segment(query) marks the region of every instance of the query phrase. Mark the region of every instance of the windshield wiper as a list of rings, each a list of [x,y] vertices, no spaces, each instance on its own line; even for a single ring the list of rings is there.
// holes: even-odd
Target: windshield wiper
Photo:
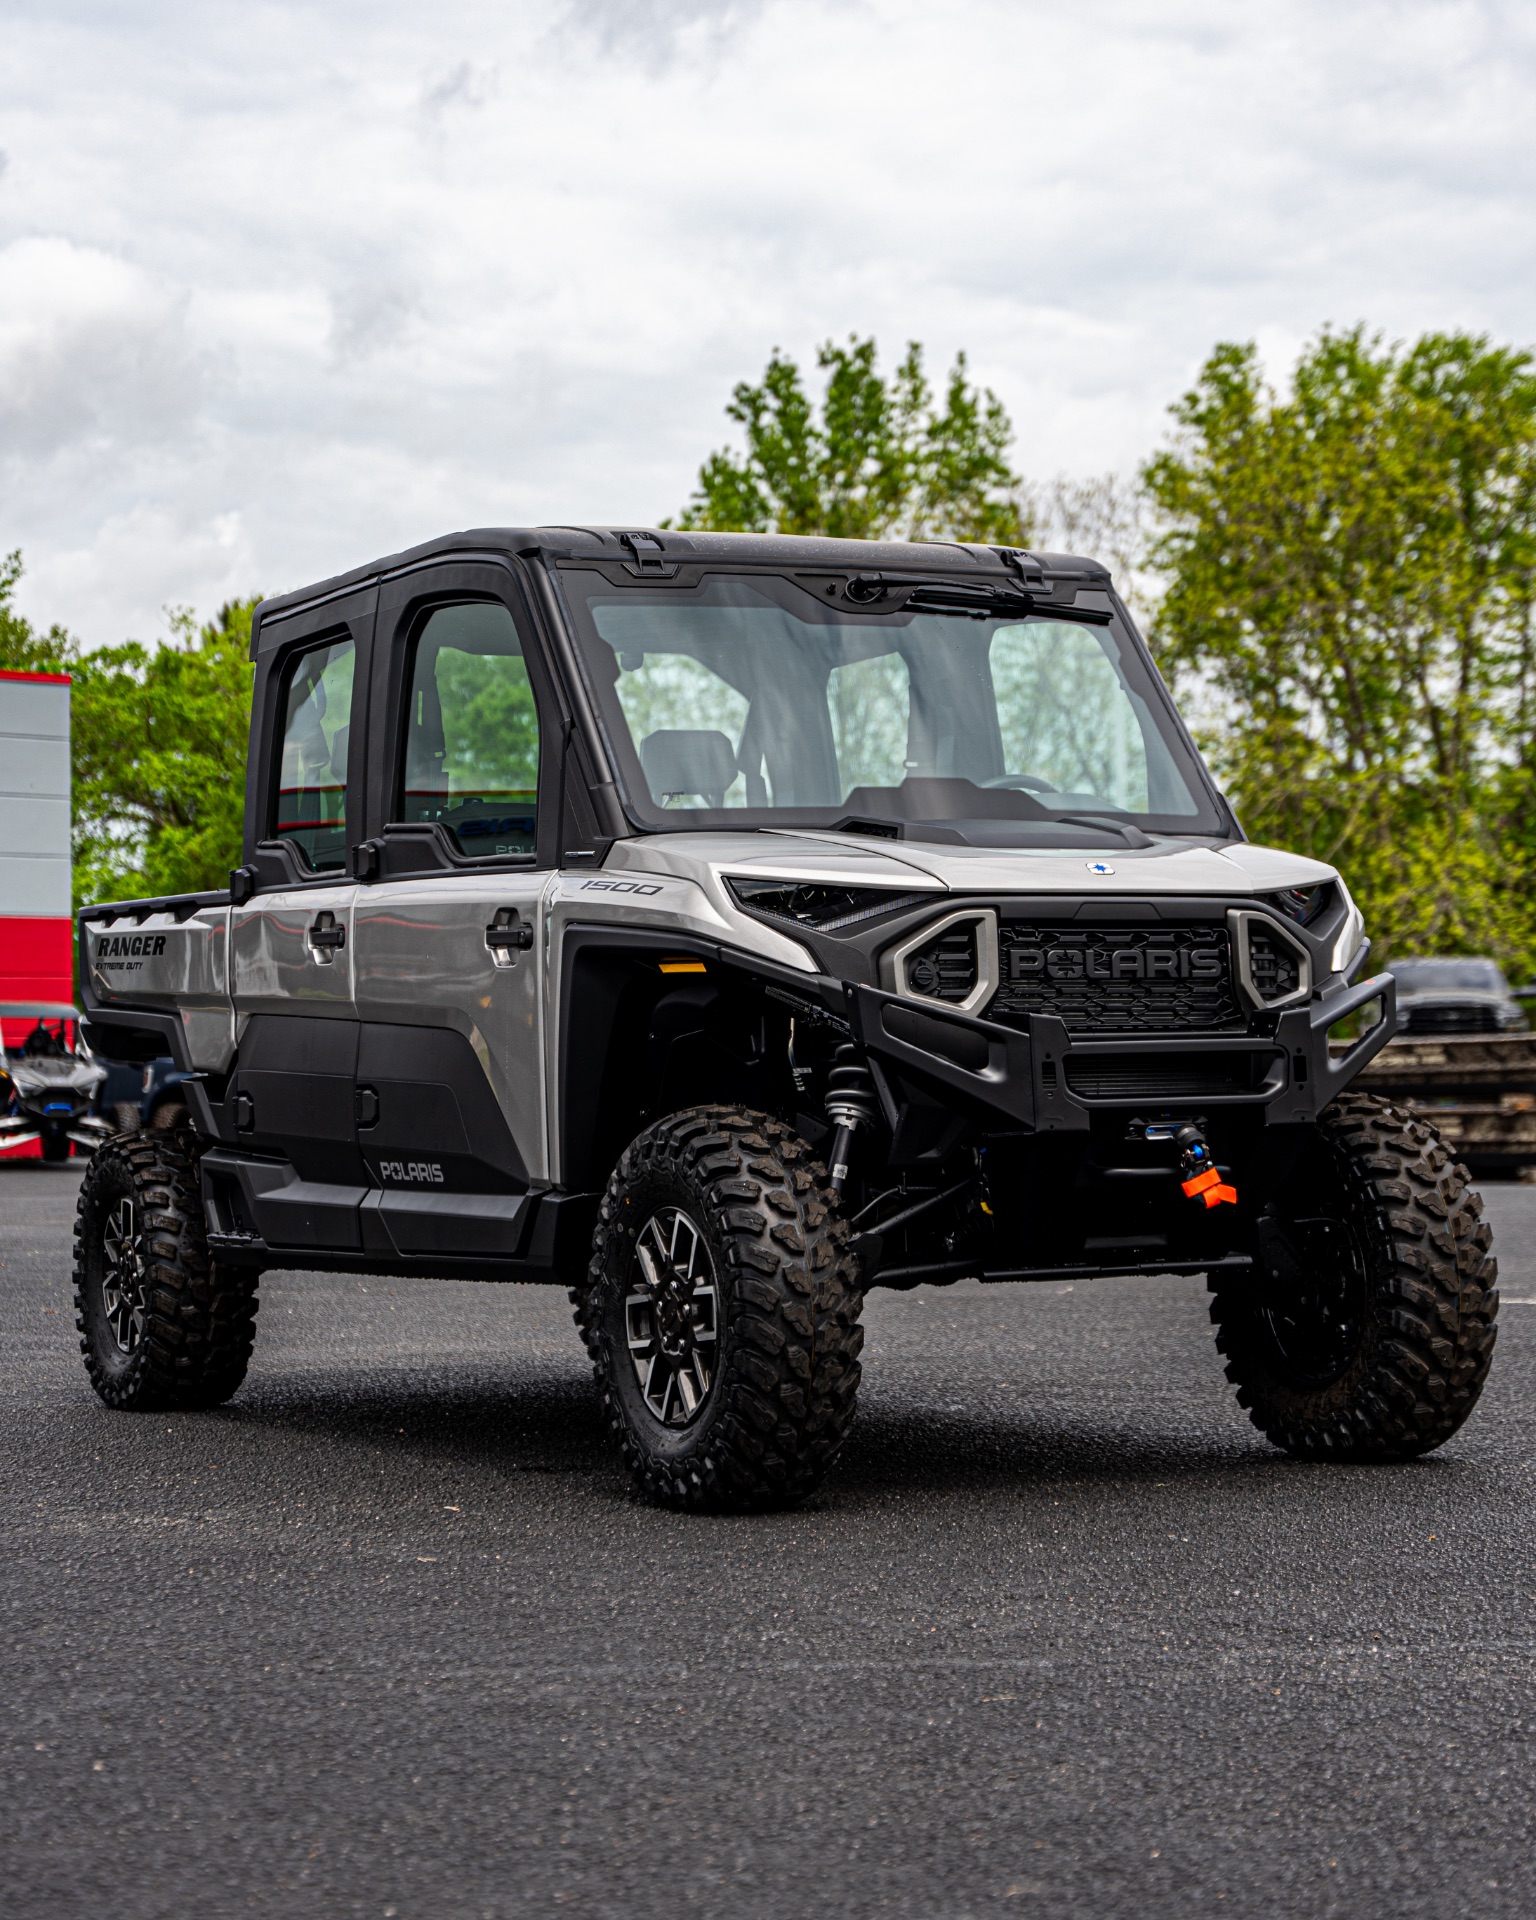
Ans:
[[[1154,839],[1131,821],[1118,820],[1108,815],[1077,812],[1054,815],[1057,822],[1107,830],[1122,836],[1130,848],[1146,848],[1155,844]]]
[[[1096,626],[1110,626],[1113,616],[1106,610],[1084,608],[1051,599],[1049,595],[947,581],[917,583],[905,596],[898,594],[890,608],[870,607],[870,611],[926,611],[958,614],[981,618],[1013,614],[1024,616],[1035,614]]]

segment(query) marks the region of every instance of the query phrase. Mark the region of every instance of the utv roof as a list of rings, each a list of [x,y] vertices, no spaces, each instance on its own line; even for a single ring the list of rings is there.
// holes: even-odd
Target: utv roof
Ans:
[[[448,534],[300,589],[262,601],[255,625],[335,594],[416,567],[435,558],[475,552],[510,552],[526,558],[584,558],[634,563],[639,555],[670,561],[727,560],[735,564],[767,567],[884,569],[954,574],[1007,572],[1018,561],[1047,578],[1107,585],[1111,576],[1101,563],[1084,557],[954,542],[882,542],[771,534],[663,530],[640,527],[557,526],[473,529]]]

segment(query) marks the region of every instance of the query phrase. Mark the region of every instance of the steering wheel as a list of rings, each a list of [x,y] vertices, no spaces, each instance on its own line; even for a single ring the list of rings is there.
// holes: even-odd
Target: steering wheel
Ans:
[[[1044,793],[1056,790],[1051,784],[1031,774],[1018,773],[996,776],[982,783],[987,788],[998,789],[1021,790]]]

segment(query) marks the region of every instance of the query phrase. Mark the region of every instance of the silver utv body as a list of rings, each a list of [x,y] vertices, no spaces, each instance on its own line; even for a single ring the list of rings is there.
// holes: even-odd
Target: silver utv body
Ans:
[[[707,993],[763,1009],[760,1070],[785,1076],[776,1054],[819,1025],[871,1058],[894,1143],[906,1088],[1018,1140],[1095,1136],[1145,1112],[1241,1110],[1261,1131],[1308,1125],[1393,1031],[1391,977],[1361,978],[1369,943],[1339,875],[1325,864],[1248,844],[1211,789],[1209,830],[1141,832],[1059,809],[1055,846],[968,844],[959,832],[885,819],[735,825],[713,792],[675,817],[657,817],[573,636],[570,570],[599,570],[613,596],[750,567],[879,601],[936,574],[1130,626],[1105,574],[1088,561],[974,549],[551,529],[459,535],[261,607],[252,646],[257,668],[245,862],[227,893],[90,908],[81,918],[81,988],[97,1050],[124,1059],[171,1052],[187,1078],[213,1246],[228,1261],[501,1278],[569,1278],[617,1149],[666,1096],[671,1061],[706,1057],[685,1021]],[[1219,967],[1227,1009],[1220,1029],[1073,1025],[1070,966],[1096,967],[1122,998],[1190,957]],[[494,699],[537,748],[469,808],[443,780],[445,713]],[[816,923],[792,902],[833,898],[875,901],[870,928]],[[658,727],[650,763],[716,751]],[[1378,1016],[1338,1058],[1327,1037],[1366,1010]],[[959,957],[959,987],[931,987],[933,952]],[[1328,901],[1312,925],[1287,917],[1291,895]],[[792,1065],[793,1081],[817,1121],[815,1075]],[[1156,1078],[1176,1056],[1184,1077],[1171,1104]],[[749,750],[722,733],[722,782]],[[1000,1269],[1024,1274],[1029,1250],[1012,1246]]]

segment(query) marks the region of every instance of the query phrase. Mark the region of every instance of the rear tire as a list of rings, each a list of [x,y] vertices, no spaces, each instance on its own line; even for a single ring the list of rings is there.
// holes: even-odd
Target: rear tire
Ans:
[[[1300,1459],[1405,1460],[1440,1446],[1456,1432],[1475,1406],[1488,1371],[1496,1336],[1497,1269],[1479,1195],[1429,1123],[1377,1096],[1349,1092],[1322,1113],[1314,1150],[1260,1225],[1261,1261],[1252,1275],[1220,1281],[1210,1310],[1228,1376],[1253,1422],[1277,1446]]]
[[[138,1134],[111,1139],[93,1158],[83,1178],[77,1208],[74,1269],[76,1317],[87,1374],[101,1399],[116,1410],[206,1409],[229,1399],[244,1380],[254,1341],[256,1273],[220,1265],[208,1257],[195,1149],[191,1134]]]
[[[572,1291],[577,1323],[592,1359],[608,1423],[637,1486],[662,1505],[695,1511],[765,1509],[797,1502],[817,1487],[842,1446],[854,1414],[862,1336],[856,1261],[846,1250],[849,1231],[821,1166],[790,1128],[765,1115],[733,1107],[702,1107],[679,1113],[646,1129],[622,1155],[603,1200],[586,1284]]]

